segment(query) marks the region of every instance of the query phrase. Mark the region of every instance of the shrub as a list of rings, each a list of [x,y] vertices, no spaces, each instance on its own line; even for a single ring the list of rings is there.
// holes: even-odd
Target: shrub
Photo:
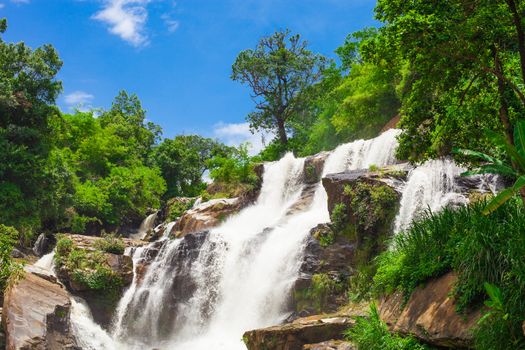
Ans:
[[[13,277],[19,276],[22,269],[22,266],[14,261],[11,256],[11,253],[18,240],[19,234],[15,228],[0,224],[0,294],[3,293],[4,289],[14,282]]]
[[[333,230],[338,232],[343,231],[345,230],[347,225],[348,225],[348,217],[347,208],[345,204],[344,203],[340,203],[335,205],[334,209],[332,210],[331,217],[332,226]]]
[[[99,250],[105,252],[120,255],[124,253],[125,248],[125,244],[122,238],[118,237],[114,234],[105,234],[101,239],[94,241],[94,247]]]
[[[340,281],[325,273],[313,274],[311,284],[307,289],[297,292],[296,293],[295,297],[298,302],[298,307],[301,308],[305,306],[313,306],[317,312],[321,312],[322,310],[328,303],[330,296],[342,292],[345,287],[344,281]]]
[[[371,304],[369,317],[359,317],[356,322],[353,328],[347,331],[345,334],[347,338],[356,344],[359,350],[429,350],[430,348],[417,342],[414,338],[410,337],[404,338],[395,334],[390,334],[386,325],[380,318],[375,304]]]
[[[186,201],[180,200],[176,200],[168,204],[169,208],[168,207],[167,221],[171,222],[175,221],[186,211],[192,208],[193,204],[194,204],[195,200],[190,200]]]

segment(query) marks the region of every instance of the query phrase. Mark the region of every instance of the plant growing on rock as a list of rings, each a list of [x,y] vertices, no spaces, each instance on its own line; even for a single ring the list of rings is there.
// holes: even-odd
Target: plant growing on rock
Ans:
[[[102,238],[94,242],[94,247],[99,250],[105,252],[120,255],[124,253],[125,248],[125,244],[122,238],[117,236],[114,234],[107,234],[102,236]]]
[[[391,334],[388,329],[386,324],[380,319],[378,310],[375,304],[371,304],[370,309],[369,317],[359,317],[356,322],[353,328],[349,329],[345,334],[347,339],[356,344],[359,350],[430,350],[431,348],[425,345],[420,344],[413,337],[402,337],[396,334]]]
[[[3,293],[4,289],[14,282],[14,279],[19,276],[22,269],[21,265],[13,260],[11,253],[16,243],[17,243],[19,234],[17,230],[11,227],[0,224],[0,294]]]

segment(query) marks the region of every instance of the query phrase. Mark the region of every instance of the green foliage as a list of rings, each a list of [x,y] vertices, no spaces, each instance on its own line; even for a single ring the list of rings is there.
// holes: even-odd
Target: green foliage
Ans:
[[[22,43],[8,43],[0,39],[0,127],[0,198],[0,222],[15,227],[22,236],[22,240],[29,241],[32,235],[33,229],[38,228],[46,218],[48,208],[45,202],[48,193],[55,191],[56,182],[46,179],[45,172],[40,169],[47,169],[47,160],[50,150],[50,134],[47,121],[59,111],[52,106],[61,90],[61,84],[55,78],[62,64],[53,46],[45,45],[34,50]],[[7,21],[1,20],[0,34],[7,30]]]
[[[516,145],[515,146],[498,134],[487,131],[488,135],[496,146],[504,149],[506,154],[507,158],[511,160],[511,164],[506,164],[506,162],[483,153],[469,150],[460,149],[456,149],[455,152],[467,156],[474,157],[483,162],[477,169],[463,173],[463,176],[478,174],[498,174],[515,179],[514,185],[502,191],[488,203],[483,214],[489,214],[495,210],[518,193],[522,192],[522,198],[525,205],[525,120],[521,120],[515,125],[513,139]]]
[[[205,189],[206,185],[202,180],[202,177],[209,168],[209,161],[215,157],[228,158],[232,149],[214,140],[196,135],[182,136],[177,136],[173,139],[165,139],[159,146],[155,148],[151,157],[153,162],[161,171],[163,177],[167,183],[167,188],[166,197],[185,196],[191,197],[198,196],[201,191]]]
[[[346,205],[343,203],[337,203],[331,213],[331,221],[333,230],[337,232],[340,232],[345,230],[349,222],[347,221],[349,220],[348,215],[348,211]]]
[[[328,303],[330,297],[344,291],[345,285],[344,281],[340,281],[326,273],[313,274],[311,284],[307,289],[296,292],[295,297],[299,309],[311,306],[314,307],[317,312],[321,312]]]
[[[258,180],[253,168],[255,164],[253,163],[251,158],[248,153],[248,144],[243,144],[236,148],[232,148],[231,153],[227,156],[216,156],[210,159],[207,163],[210,170],[210,176],[215,182],[235,184],[241,183],[254,185]]]
[[[21,265],[17,263],[12,259],[11,254],[12,250],[16,244],[18,240],[19,233],[15,228],[7,226],[0,224],[0,294],[3,293],[4,289],[10,284],[10,280],[19,273],[19,270],[21,270]]]
[[[405,338],[395,334],[390,334],[386,325],[380,318],[376,305],[371,303],[370,309],[370,313],[368,317],[359,317],[356,322],[353,328],[349,329],[345,334],[347,338],[357,345],[358,350],[430,350],[431,348],[425,345],[418,343],[414,338],[410,337]]]
[[[499,312],[487,318],[487,322],[500,330],[495,332],[482,331],[483,341],[497,343],[500,332],[519,328],[525,317],[525,303],[522,297],[525,290],[525,264],[522,257],[525,252],[525,210],[518,199],[514,198],[504,204],[489,216],[482,215],[486,203],[480,202],[456,209],[445,209],[438,214],[427,213],[419,220],[415,221],[407,231],[397,235],[393,242],[394,248],[382,253],[378,259],[378,271],[374,278],[374,288],[377,293],[390,293],[397,289],[405,291],[407,298],[413,289],[430,278],[439,276],[448,271],[453,270],[458,274],[458,281],[453,291],[460,312],[468,307],[479,305],[485,297],[484,283],[489,283],[500,288],[501,294],[492,293],[491,297],[502,299],[494,302],[490,306]],[[516,342],[523,342],[523,334],[513,335]],[[510,322],[507,326],[492,323],[506,319]],[[505,305],[502,313],[501,305]]]
[[[94,242],[94,247],[97,249],[104,252],[120,255],[124,253],[125,248],[125,244],[122,238],[119,237],[114,234],[107,234],[102,236],[102,238]]]
[[[121,277],[108,266],[105,253],[122,254],[124,250],[124,246],[123,241],[113,235],[109,235],[102,238],[94,243],[93,250],[85,249],[77,247],[71,239],[66,235],[59,235],[57,241],[55,257],[55,263],[58,269],[64,269],[70,277],[73,282],[79,284],[88,290],[101,292],[115,301],[123,285],[123,281]]]
[[[167,221],[170,222],[176,221],[183,213],[192,208],[193,204],[194,204],[195,200],[190,200],[186,201],[180,200],[176,198],[171,201],[168,202],[168,208]]]
[[[485,301],[485,305],[488,309],[480,320],[474,332],[476,349],[493,349],[497,350],[512,349],[521,349],[525,348],[525,339],[523,336],[523,330],[520,326],[523,321],[521,317],[511,310],[505,301],[502,291],[497,286],[485,282],[484,286],[489,299]]]
[[[365,50],[372,60],[387,59],[392,62],[405,61],[408,67],[400,87],[402,106],[401,126],[403,130],[398,151],[399,158],[417,161],[450,153],[452,147],[471,149],[485,149],[491,145],[482,131],[486,128],[501,133],[513,122],[522,117],[524,111],[523,86],[524,69],[525,49],[518,44],[518,33],[523,33],[523,26],[519,19],[525,6],[513,0],[505,1],[487,1],[471,4],[461,0],[443,1],[437,3],[396,0],[378,0],[376,10],[377,18],[384,23],[376,40],[369,42]]]
[[[326,58],[308,51],[306,42],[301,40],[300,35],[292,35],[289,30],[275,32],[272,36],[261,38],[255,49],[249,49],[240,52],[232,66],[232,80],[248,85],[252,91],[252,96],[256,105],[256,111],[249,114],[247,118],[253,130],[266,130],[275,132],[281,144],[286,146],[288,142],[287,129],[291,120],[301,118],[307,104],[308,95],[303,92],[320,78],[322,70],[326,63]]]

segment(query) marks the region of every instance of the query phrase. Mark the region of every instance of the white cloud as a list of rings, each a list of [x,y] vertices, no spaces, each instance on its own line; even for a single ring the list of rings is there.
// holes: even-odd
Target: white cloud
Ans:
[[[145,24],[148,17],[148,13],[146,7],[150,0],[105,0],[104,8],[91,18],[106,23],[109,27],[109,32],[118,36],[135,47],[140,47],[148,44],[148,38],[144,31]]]
[[[250,155],[254,155],[260,152],[274,137],[273,133],[263,132],[252,134],[249,127],[249,123],[234,123],[228,124],[220,123],[215,126],[214,131],[214,136],[229,146],[239,146],[241,143],[250,142]]]
[[[4,8],[5,6],[5,4],[1,3],[0,4],[0,9]]]
[[[160,17],[164,20],[165,25],[166,25],[169,32],[172,33],[176,31],[179,27],[180,26],[180,22],[171,18],[168,14],[164,14]]]
[[[87,93],[83,91],[75,91],[66,95],[63,99],[70,109],[77,109],[80,111],[87,111],[93,109],[91,103],[94,98],[92,94]]]

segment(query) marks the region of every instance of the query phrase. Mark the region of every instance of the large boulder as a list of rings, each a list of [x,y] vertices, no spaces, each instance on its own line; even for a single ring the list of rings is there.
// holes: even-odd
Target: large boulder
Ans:
[[[55,259],[57,276],[70,292],[83,298],[89,306],[95,321],[105,327],[109,326],[115,309],[123,292],[131,283],[133,279],[133,265],[132,258],[124,253],[124,249],[142,246],[145,242],[129,239],[103,238],[99,237],[76,235],[64,235],[58,238]]]
[[[229,216],[239,211],[245,204],[238,198],[232,198],[228,199],[224,198],[222,199],[213,199],[203,203],[190,210],[186,211],[175,224],[169,234],[170,236],[181,237],[191,233],[201,232],[210,228],[217,226]]]
[[[328,196],[328,206],[333,228],[338,234],[344,234],[355,240],[358,248],[361,252],[361,260],[365,261],[384,249],[384,242],[392,232],[392,227],[398,208],[401,195],[397,190],[399,183],[406,178],[408,172],[405,165],[398,165],[372,171],[368,170],[357,170],[328,175],[321,180]]]
[[[331,340],[327,341],[315,344],[307,344],[303,346],[303,350],[357,350],[356,346],[350,342],[341,340]]]
[[[3,308],[2,322],[6,337],[6,350],[13,350],[18,349],[29,350],[62,349],[79,349],[74,338],[70,322],[70,309],[71,305],[69,293],[51,276],[44,278],[31,272],[26,271],[21,279],[5,293]]]
[[[441,277],[430,281],[424,286],[418,288],[414,291],[405,306],[403,295],[398,292],[382,300],[379,307],[380,316],[392,332],[396,332],[405,335],[411,335],[425,342],[438,347],[457,348],[470,348],[473,342],[472,330],[476,325],[483,313],[480,309],[461,314],[456,313],[456,303],[450,294],[457,280],[457,276],[453,273],[449,273]]]
[[[310,344],[315,344],[332,340],[342,340],[344,336],[344,332],[355,324],[354,316],[348,315],[316,315],[318,316],[298,319],[292,323],[260,329],[248,331],[244,333],[243,338],[248,350],[265,350],[269,349],[276,350],[302,350],[305,345]]]
[[[321,179],[324,167],[324,164],[329,155],[329,152],[322,152],[315,155],[306,158],[305,161],[303,170],[304,182],[307,184],[317,184]]]

